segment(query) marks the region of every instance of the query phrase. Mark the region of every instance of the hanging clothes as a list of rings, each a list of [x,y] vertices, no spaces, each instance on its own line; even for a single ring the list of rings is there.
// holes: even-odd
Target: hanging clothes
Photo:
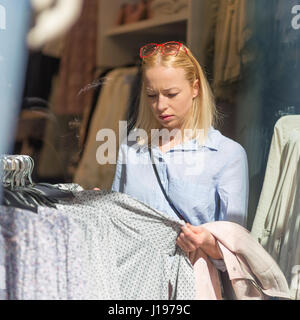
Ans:
[[[282,195],[287,197],[290,203],[286,204],[287,212],[290,210],[288,217],[279,217],[276,230],[277,232],[273,232],[274,237],[280,236],[280,249],[278,263],[285,274],[289,284],[292,298],[300,301],[300,283],[299,279],[300,263],[300,250],[299,246],[300,240],[300,221],[299,217],[300,207],[300,161],[299,163],[300,155],[300,128],[298,132],[294,132],[291,136],[286,149],[288,154],[286,161],[288,166],[285,179],[288,181],[283,184],[282,189],[287,189],[285,195],[283,191]],[[282,225],[285,230],[284,234],[278,232],[278,225]],[[291,182],[290,188],[286,188]],[[295,172],[291,172],[294,168]],[[276,243],[276,238],[274,242]]]
[[[300,230],[299,219],[299,212],[300,206],[299,199],[300,181],[299,177],[300,141],[300,115],[291,115],[280,118],[276,123],[269,154],[263,186],[251,232],[252,234],[272,256],[279,264],[288,280],[290,286],[292,283],[292,272],[294,266],[300,265],[300,252],[298,247]],[[298,285],[292,291],[293,298],[300,299]]]
[[[110,129],[116,134],[116,153],[119,146],[119,120],[126,120],[128,112],[128,104],[132,85],[137,73],[137,67],[128,67],[126,68],[118,68],[113,70],[106,75],[105,79],[93,117],[90,127],[85,148],[78,166],[74,175],[73,181],[86,189],[97,187],[101,189],[111,189],[111,187],[115,171],[115,164],[106,163],[100,165],[97,161],[96,156],[97,150],[100,144],[96,140],[97,132],[102,129]]]
[[[45,180],[69,182],[73,174],[70,171],[79,154],[79,144],[78,140],[79,132],[79,126],[81,118],[80,116],[70,115],[57,115],[55,112],[55,107],[57,103],[60,84],[59,76],[58,75],[52,78],[52,88],[51,95],[49,98],[49,110],[51,115],[48,120],[46,126],[42,149],[39,155],[39,160],[37,164],[37,172],[40,179]],[[78,127],[72,127],[71,123],[78,123]]]
[[[140,300],[166,300],[170,299],[191,300],[195,298],[193,269],[186,255],[178,247],[176,250],[176,239],[180,231],[181,223],[125,194],[109,191],[83,191],[74,193],[75,198],[68,202],[63,201],[58,206],[58,211],[66,213],[76,221],[83,231],[88,250],[86,263],[89,268],[88,272],[89,290],[95,299]]]
[[[30,52],[27,65],[25,84],[23,95],[23,98],[39,98],[47,100],[51,94],[51,90],[52,80],[58,72],[60,64],[60,60],[54,57],[48,56],[39,51],[35,52]],[[26,106],[23,103],[22,107]]]
[[[61,63],[60,67],[59,76],[60,83],[57,103],[55,107],[56,114],[61,115],[79,115],[91,104],[92,98],[92,94],[91,90],[83,90],[93,82],[96,63],[97,37],[98,21],[98,0],[83,1],[82,14],[76,23],[66,37],[61,59]]]
[[[37,214],[30,211],[11,207],[0,206],[0,217],[1,247],[2,259],[1,263],[2,275],[0,286],[2,290],[2,298],[9,300],[79,300],[88,299],[89,295],[85,279],[86,271],[82,269],[81,253],[84,246],[83,235],[79,227],[68,217],[59,213],[54,209],[39,207],[39,213]]]
[[[198,39],[199,44],[196,49],[197,53],[198,60],[200,64],[205,71],[209,82],[211,82],[213,74],[213,69],[214,51],[216,32],[216,27],[219,5],[220,7],[220,0],[201,0],[201,8],[199,13],[199,18],[201,22],[202,27],[201,32],[198,33],[199,41]]]
[[[59,38],[51,41],[45,44],[41,50],[44,55],[45,55],[59,59],[61,58],[63,51],[65,43],[65,36],[60,36]]]
[[[175,244],[183,223],[174,219],[125,194],[111,191],[74,191],[72,199],[60,201],[56,209],[39,207],[38,214],[10,207],[0,206],[0,234],[4,240],[4,258],[7,299],[38,300],[44,299],[51,300],[89,299],[122,300],[186,300],[201,299],[196,294],[195,278],[203,276],[202,272],[195,274],[199,270],[192,265],[201,263],[199,255],[189,257]],[[233,223],[225,222],[214,222],[205,225],[218,239],[234,288],[238,290],[237,298],[245,297],[252,298],[253,286],[270,296],[286,297],[285,280],[274,262],[256,241],[250,238],[247,230]],[[212,277],[208,276],[205,283],[197,283],[200,292],[210,284]],[[70,185],[65,189],[81,190],[80,186]],[[243,277],[237,282],[236,275]],[[241,290],[239,283],[245,283]],[[0,283],[1,289],[5,285]]]
[[[5,242],[1,228],[0,229],[0,249],[1,247],[0,254],[0,300],[5,300],[7,299],[6,280],[5,260],[5,250],[1,250],[4,248]]]
[[[86,142],[88,133],[93,116],[96,108],[99,97],[100,96],[103,83],[107,74],[108,73],[114,69],[110,68],[106,70],[102,72],[101,72],[99,76],[93,85],[95,89],[93,93],[93,97],[91,105],[84,110],[81,123],[80,130],[79,145],[81,148],[82,153]]]
[[[255,59],[247,65],[243,64],[242,73],[242,80],[239,86],[236,113],[236,140],[243,145],[247,151],[249,163],[250,190],[249,205],[249,229],[254,219],[262,188],[274,127],[278,119],[285,115],[294,114],[300,114],[299,91],[299,85],[300,65],[299,61],[300,33],[292,28],[291,21],[293,17],[291,13],[292,7],[297,4],[297,0],[282,1],[278,0],[261,0],[253,1],[249,0],[248,4],[253,4],[255,10],[252,21],[252,36],[249,40],[245,50],[251,54],[255,54]]]
[[[138,65],[137,68],[138,70],[136,75],[134,78],[131,89],[128,106],[127,119],[128,123],[128,127],[127,131],[130,132],[135,126],[138,115],[139,106],[140,102],[140,95],[142,84],[142,69],[140,65]]]
[[[215,36],[213,86],[215,97],[232,102],[233,97],[232,93],[234,89],[232,85],[241,79],[241,69],[243,64],[247,64],[254,59],[253,55],[249,52],[245,52],[246,45],[252,35],[251,24],[254,12],[255,1],[239,0],[230,0],[226,1],[221,1],[219,4],[216,23]]]
[[[96,299],[148,300],[159,299],[193,300],[202,298],[196,296],[195,277],[202,276],[202,272],[198,273],[199,269],[194,269],[189,258],[176,244],[176,240],[181,230],[182,222],[174,219],[123,193],[108,191],[82,191],[74,194],[75,198],[67,202],[63,201],[57,208],[62,212],[67,212],[78,224],[84,232],[88,250],[86,263],[89,267],[88,276],[90,283],[89,290]],[[255,288],[259,288],[259,298],[265,298],[260,294],[261,290],[265,295],[289,298],[288,289],[284,276],[270,255],[251,237],[246,229],[234,223],[221,221],[209,223],[203,225],[215,235],[222,246],[222,250],[238,299],[251,298]],[[211,284],[212,278],[209,274],[198,286],[201,291]],[[197,264],[199,256],[191,254],[192,262]],[[205,292],[206,298],[209,299],[209,294]],[[242,276],[238,281],[237,275]]]

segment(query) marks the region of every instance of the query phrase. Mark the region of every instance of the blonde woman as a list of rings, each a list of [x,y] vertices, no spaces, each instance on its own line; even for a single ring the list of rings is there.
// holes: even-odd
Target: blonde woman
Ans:
[[[240,144],[224,136],[214,127],[217,116],[213,95],[202,69],[190,50],[182,43],[171,41],[163,44],[147,44],[140,49],[140,56],[142,60],[142,84],[139,109],[135,128],[123,142],[120,147],[112,190],[125,193],[174,218],[179,219],[163,192],[162,187],[175,208],[186,222],[176,242],[187,254],[199,247],[209,256],[219,269],[223,270],[222,256],[213,235],[200,226],[204,223],[219,220],[232,221],[246,227],[248,199],[248,168],[246,152]],[[151,162],[151,154],[162,186],[160,185]]]

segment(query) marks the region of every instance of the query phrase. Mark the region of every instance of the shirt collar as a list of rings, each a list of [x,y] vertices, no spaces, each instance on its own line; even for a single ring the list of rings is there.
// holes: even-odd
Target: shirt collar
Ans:
[[[178,145],[172,148],[171,150],[180,150],[189,151],[198,150],[204,147],[206,147],[210,149],[217,150],[219,149],[219,138],[220,132],[211,126],[208,131],[207,138],[206,138],[204,143],[200,144],[195,138],[186,142],[183,144]]]
[[[206,147],[210,149],[217,150],[219,149],[219,142],[220,135],[221,135],[219,131],[215,129],[211,126],[208,131],[207,137],[204,143],[200,144],[195,138],[186,142],[182,144],[177,145],[170,149],[171,152],[171,150],[175,150],[192,151],[199,150],[204,147]],[[143,145],[138,148],[139,150],[143,150],[144,151],[148,149],[147,145]],[[158,149],[158,146],[153,147]]]
[[[219,148],[220,139],[221,133],[217,130],[215,129],[211,126],[208,132],[208,135],[206,140],[204,144],[203,145],[211,149],[218,150]]]

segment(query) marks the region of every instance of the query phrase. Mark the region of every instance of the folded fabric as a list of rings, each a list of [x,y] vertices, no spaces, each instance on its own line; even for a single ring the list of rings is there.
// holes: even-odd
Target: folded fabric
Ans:
[[[290,294],[288,285],[284,275],[275,261],[268,253],[251,235],[246,229],[236,223],[225,221],[217,221],[201,225],[211,232],[217,240],[217,242],[222,253],[230,281],[231,288],[224,287],[225,294],[229,290],[234,292],[234,299],[242,300],[246,299],[265,300],[274,297],[286,299],[290,299]],[[189,257],[193,265],[196,279],[196,299],[214,299],[218,300],[222,299],[221,288],[220,281],[216,269],[202,250],[198,249],[190,254]]]
[[[150,5],[150,7],[153,17],[155,17],[163,15],[169,15],[178,13],[183,11],[188,8],[188,2],[185,0],[153,0]]]

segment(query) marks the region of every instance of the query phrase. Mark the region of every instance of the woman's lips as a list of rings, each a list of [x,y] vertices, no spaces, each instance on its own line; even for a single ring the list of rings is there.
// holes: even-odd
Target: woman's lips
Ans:
[[[174,116],[170,115],[166,115],[168,116],[160,116],[160,120],[161,119],[165,121],[169,120]]]

